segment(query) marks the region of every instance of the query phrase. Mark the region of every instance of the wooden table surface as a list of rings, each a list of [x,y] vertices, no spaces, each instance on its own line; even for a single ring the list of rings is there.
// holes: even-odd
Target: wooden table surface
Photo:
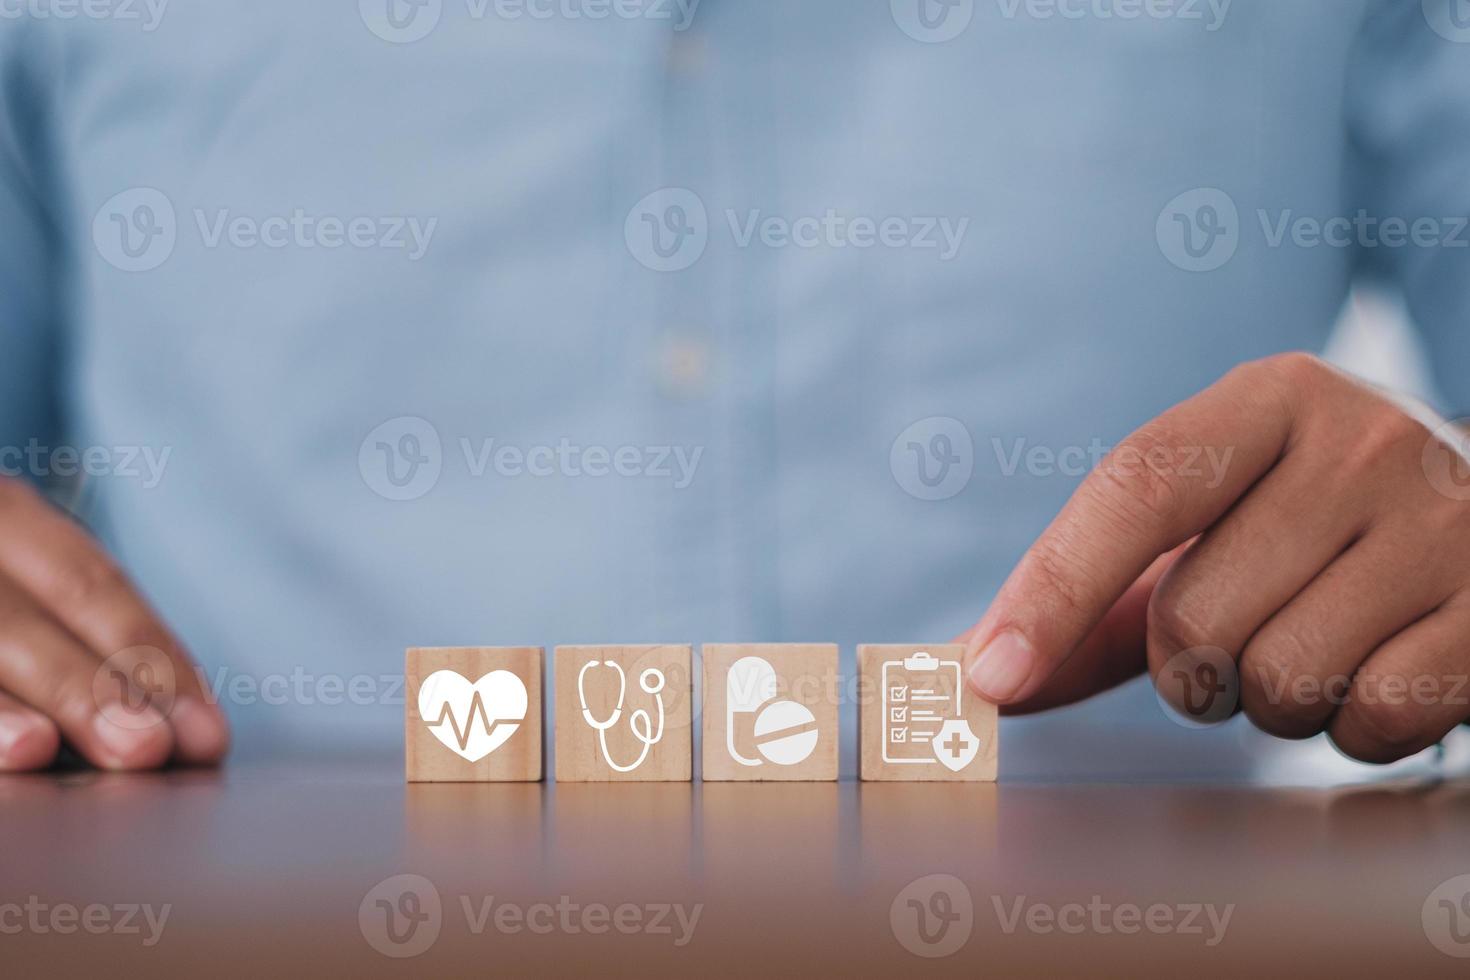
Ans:
[[[1214,977],[1331,971],[1340,976],[1464,977],[1470,964],[1433,946],[1470,938],[1470,913],[1431,897],[1438,885],[1470,870],[1470,781],[1404,782],[1328,790],[1271,789],[1239,784],[1154,784],[1006,781],[997,785],[787,784],[549,785],[404,785],[399,757],[241,760],[222,771],[123,776],[83,772],[0,778],[0,962],[5,976],[123,975],[409,977],[587,975],[1135,976],[1158,971]],[[169,909],[160,931],[88,933],[74,922],[96,904],[118,926],[131,906]],[[941,959],[916,933],[920,906],[930,938],[959,950]],[[1230,908],[1227,926],[1212,933],[1209,914]],[[426,947],[413,959],[383,955],[416,944]],[[385,878],[418,875],[413,891]],[[388,939],[388,907],[401,919]]]

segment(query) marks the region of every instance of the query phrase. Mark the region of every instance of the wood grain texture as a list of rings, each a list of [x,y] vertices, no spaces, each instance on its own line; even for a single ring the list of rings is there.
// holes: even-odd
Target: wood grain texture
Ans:
[[[863,781],[995,781],[997,774],[998,752],[998,712],[995,706],[978,697],[964,682],[962,666],[964,646],[941,643],[937,645],[865,645],[858,647],[859,693],[858,739],[860,776]],[[964,767],[955,772],[939,762],[932,743],[921,736],[929,727],[915,712],[932,712],[966,721],[979,742],[974,755]],[[918,654],[927,654],[939,668],[910,672],[904,665],[914,663]],[[963,737],[951,744],[947,737],[939,738],[940,752],[950,743],[956,750],[968,740]],[[900,741],[887,742],[889,759],[885,759],[885,737],[901,731]],[[923,688],[906,682],[920,676]],[[889,669],[885,687],[885,666]]]
[[[555,770],[557,782],[644,782],[691,781],[693,764],[692,712],[692,647],[688,645],[632,645],[624,646],[558,646],[554,652],[555,692]],[[662,736],[648,746],[633,733],[635,722],[650,736],[658,733],[660,698],[663,706]],[[649,670],[663,674],[662,690],[655,696],[640,684]],[[584,689],[593,720],[609,726],[602,734],[586,720],[581,693]],[[579,689],[578,677],[589,664],[584,680]],[[657,678],[649,674],[649,685],[657,688]],[[625,682],[620,684],[618,668]]]
[[[839,705],[842,699],[836,644],[707,644],[703,646],[703,738],[702,765],[704,781],[832,781],[838,778]],[[736,686],[741,701],[733,715],[728,711],[731,667],[749,657],[765,661],[775,673],[775,697],[764,697],[737,677]],[[809,755],[796,761],[788,761],[805,750],[809,731],[817,734]],[[748,761],[743,764],[735,753]]]
[[[543,693],[544,649],[539,647],[461,648],[411,648],[406,652],[405,719],[405,773],[407,782],[536,782],[543,778]],[[518,722],[494,717],[496,710],[481,698],[465,698],[454,709],[427,720],[420,716],[419,700],[425,679],[440,671],[451,671],[462,677],[467,688],[501,670],[518,677],[526,692],[525,717]],[[513,734],[479,760],[466,759],[434,734],[433,727],[440,727],[453,744],[463,747],[479,731],[515,723]]]

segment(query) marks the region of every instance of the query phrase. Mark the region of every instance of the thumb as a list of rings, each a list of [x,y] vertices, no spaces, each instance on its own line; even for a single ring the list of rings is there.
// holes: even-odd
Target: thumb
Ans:
[[[1004,705],[1006,714],[1025,714],[1052,709],[1092,697],[1136,677],[1147,669],[1146,641],[1148,608],[1155,586],[1175,560],[1189,547],[1188,543],[1159,557],[1122,595],[1072,653],[1041,686],[1018,702],[1012,696],[1028,677],[1014,678],[1023,669],[1029,676],[1031,656],[1024,646],[1030,642],[1021,634],[998,624],[1015,622],[1017,617],[1006,615],[1003,593],[982,619],[954,642],[966,644],[965,667],[970,687],[984,699]]]

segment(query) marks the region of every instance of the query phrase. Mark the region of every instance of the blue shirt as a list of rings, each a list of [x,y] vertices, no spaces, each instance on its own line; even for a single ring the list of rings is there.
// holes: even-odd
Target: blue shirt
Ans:
[[[727,640],[874,642],[948,638],[968,626],[1101,449],[1245,359],[1323,344],[1355,277],[1400,287],[1429,347],[1447,409],[1469,407],[1470,11],[1463,0],[805,0],[364,0],[354,3],[153,0],[65,18],[44,3],[8,7],[0,24],[0,433],[10,471],[78,470],[59,446],[92,453],[81,509],[193,649],[237,722],[291,738],[396,734],[403,710],[390,682],[408,645]]]

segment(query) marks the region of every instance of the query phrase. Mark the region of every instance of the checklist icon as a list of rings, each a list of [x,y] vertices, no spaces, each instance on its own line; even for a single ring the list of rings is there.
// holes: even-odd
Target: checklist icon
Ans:
[[[890,763],[933,764],[937,762],[934,741],[949,720],[961,718],[961,680],[959,662],[939,659],[921,651],[906,659],[884,662],[881,689],[884,695],[884,718],[883,761]]]

